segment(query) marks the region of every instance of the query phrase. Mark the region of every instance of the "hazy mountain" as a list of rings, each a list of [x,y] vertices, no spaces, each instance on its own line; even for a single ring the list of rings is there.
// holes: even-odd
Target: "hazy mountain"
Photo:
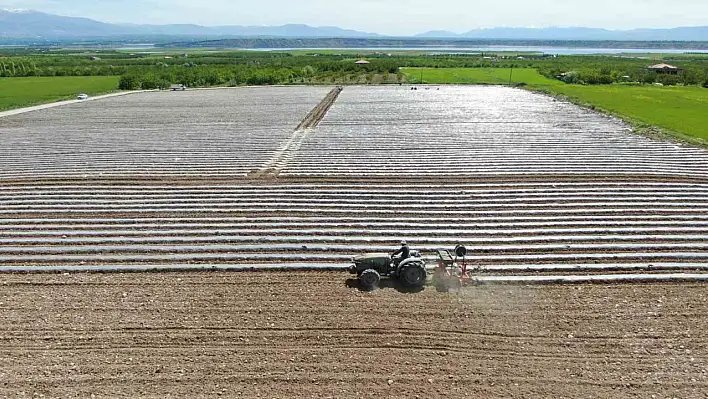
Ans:
[[[118,26],[108,24],[85,18],[80,18],[59,16],[32,11],[20,10],[0,10],[0,37],[13,37],[17,38],[30,37],[66,37],[89,36],[107,36],[123,34],[125,33],[124,29]]]
[[[379,35],[371,33],[343,29],[336,27],[316,27],[300,24],[290,24],[279,26],[220,26],[208,27],[197,25],[182,24],[160,25],[129,25],[127,24],[122,26],[134,34],[165,35],[204,35],[227,36],[271,36],[294,37],[374,37]]]
[[[190,24],[152,25],[120,24],[109,24],[85,18],[67,17],[26,10],[0,10],[0,39],[68,39],[147,35],[182,36],[198,36],[202,39],[212,37],[275,37],[298,38],[369,38],[382,37],[378,34],[338,28],[333,26],[315,27],[299,24],[290,24],[279,26],[218,26],[208,27]],[[708,26],[665,29],[610,30],[578,27],[562,28],[557,27],[541,28],[500,28],[478,29],[460,34],[444,30],[439,30],[418,34],[414,38],[487,39],[516,40],[581,40],[585,41],[600,40],[627,41],[708,41]]]
[[[34,11],[20,10],[0,10],[0,37],[9,38],[43,38],[47,39],[103,37],[133,35],[168,35],[231,36],[272,36],[295,37],[374,37],[379,35],[371,33],[348,30],[330,26],[319,27],[297,24],[291,24],[280,26],[221,26],[209,27],[187,24],[157,25],[109,24],[85,18],[80,18],[60,16]]]
[[[417,37],[438,38],[492,39],[548,40],[581,40],[590,41],[594,40],[635,41],[708,41],[708,26],[700,27],[684,27],[668,29],[645,29],[623,30],[610,30],[594,28],[574,27],[562,28],[558,27],[538,28],[503,28],[503,27],[473,30],[459,34],[447,31],[432,31],[416,35]]]
[[[626,36],[631,40],[637,40],[637,38],[643,38],[640,40],[658,40],[681,41],[691,40],[700,41],[708,41],[708,26],[704,26],[700,27],[682,27],[670,29],[637,29],[629,31],[626,31]]]
[[[288,25],[276,26],[223,26],[213,28],[224,34],[243,36],[273,36],[296,37],[374,37],[379,35],[372,33],[342,29],[338,27],[330,26],[316,27],[300,24],[286,24]]]
[[[416,34],[415,37],[422,38],[449,38],[460,37],[462,36],[458,34],[450,31],[444,30],[432,30],[434,31],[430,31],[422,33]]]

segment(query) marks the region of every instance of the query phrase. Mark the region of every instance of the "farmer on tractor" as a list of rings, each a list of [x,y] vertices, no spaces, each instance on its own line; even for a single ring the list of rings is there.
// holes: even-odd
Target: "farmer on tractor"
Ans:
[[[388,253],[384,252],[363,254],[352,258],[353,263],[347,270],[352,274],[356,274],[358,278],[360,287],[365,290],[371,290],[377,288],[381,277],[391,278],[398,281],[402,287],[409,289],[418,290],[422,289],[425,284],[427,277],[427,273],[425,265],[425,259],[421,257],[419,252],[415,250],[411,250],[406,242],[402,240],[400,249],[392,253]]]
[[[401,248],[391,254],[391,258],[393,259],[396,264],[400,264],[400,262],[410,257],[410,250],[406,241],[401,241]],[[397,254],[401,254],[399,258],[395,258]]]

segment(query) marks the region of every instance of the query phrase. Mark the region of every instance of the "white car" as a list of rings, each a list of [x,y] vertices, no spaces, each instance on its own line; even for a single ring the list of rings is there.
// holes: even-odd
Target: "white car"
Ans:
[[[78,100],[84,100],[88,99],[89,96],[86,94],[82,94],[84,93],[80,94],[77,97]]]

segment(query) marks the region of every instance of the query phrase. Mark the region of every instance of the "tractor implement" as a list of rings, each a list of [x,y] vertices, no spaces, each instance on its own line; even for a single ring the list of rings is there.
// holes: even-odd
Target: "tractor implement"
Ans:
[[[467,269],[467,265],[465,257],[467,253],[467,249],[462,245],[457,245],[451,254],[449,250],[443,249],[437,250],[438,260],[437,265],[433,274],[433,283],[437,291],[442,292],[446,292],[458,290],[465,283],[472,281]],[[457,263],[461,257],[461,263]]]

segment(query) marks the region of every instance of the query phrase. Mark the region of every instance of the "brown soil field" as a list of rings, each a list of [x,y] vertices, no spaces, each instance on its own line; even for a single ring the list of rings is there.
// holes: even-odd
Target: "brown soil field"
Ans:
[[[407,294],[388,287],[368,294],[355,289],[344,272],[279,272],[211,273],[115,274],[0,274],[0,397],[261,397],[265,398],[334,397],[625,398],[708,398],[708,339],[705,335],[708,292],[704,284],[649,284],[540,286],[488,285],[467,287],[458,293],[438,293],[429,288],[419,294]]]

